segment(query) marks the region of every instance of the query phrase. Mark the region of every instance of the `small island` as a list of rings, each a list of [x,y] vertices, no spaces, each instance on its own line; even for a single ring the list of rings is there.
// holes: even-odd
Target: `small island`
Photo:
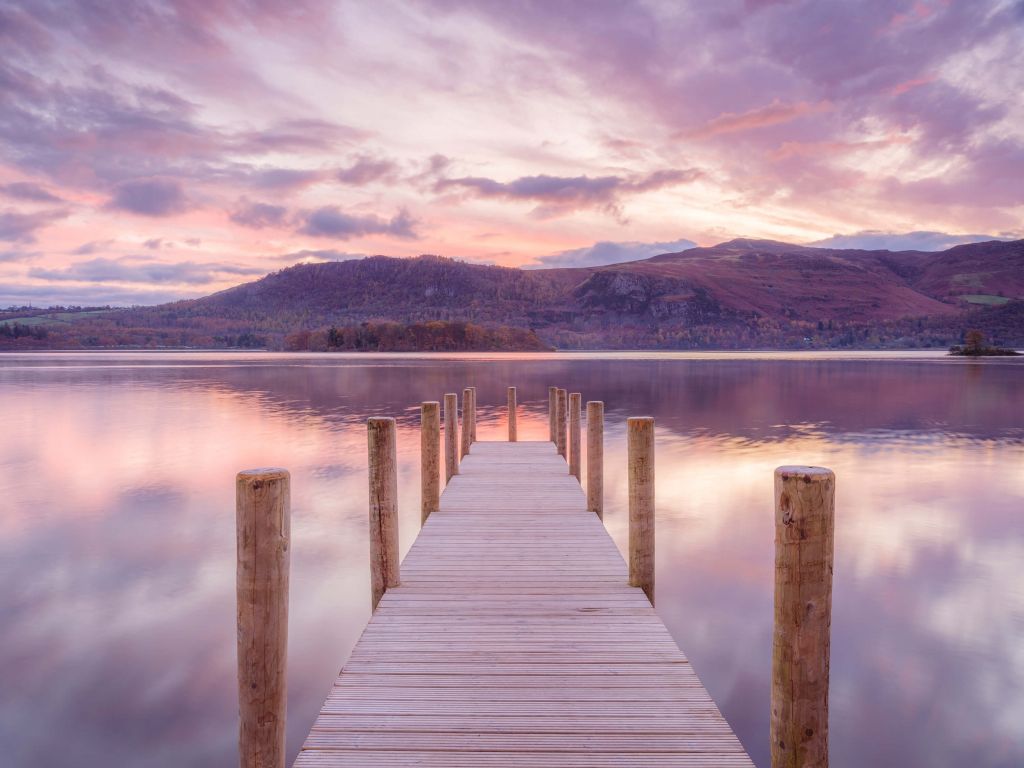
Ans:
[[[985,343],[984,333],[975,329],[967,332],[964,337],[965,343],[961,345],[955,345],[950,348],[949,354],[953,356],[977,357],[988,356],[1016,356],[1020,354],[1015,349],[990,346]]]

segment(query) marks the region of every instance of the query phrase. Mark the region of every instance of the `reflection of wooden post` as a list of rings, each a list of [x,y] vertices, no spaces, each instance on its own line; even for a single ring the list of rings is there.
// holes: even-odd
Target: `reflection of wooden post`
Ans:
[[[517,442],[517,393],[515,387],[507,387],[507,394],[508,428],[508,440],[511,442]]]
[[[445,443],[445,456],[446,484],[451,481],[452,477],[458,473],[459,454],[458,449],[458,397],[456,393],[448,393],[444,395]]]
[[[374,611],[387,588],[399,586],[400,582],[398,550],[396,421],[392,418],[372,417],[368,421],[369,485],[369,518],[371,577],[371,601]]]
[[[239,714],[239,759],[241,767],[285,768],[287,648],[290,518],[290,475],[285,469],[257,469],[240,472],[236,477],[237,597],[237,658]]]
[[[472,406],[472,392],[470,388],[463,389],[462,406],[462,421],[461,440],[460,459],[464,458],[470,452],[472,426],[470,425]]]
[[[475,387],[469,387],[471,394],[470,423],[470,446],[477,441],[477,393]]]
[[[772,768],[828,768],[828,707],[831,601],[834,541],[834,473],[827,469],[818,467],[784,466],[775,471],[776,549],[770,735]]]
[[[655,573],[654,569],[655,537],[654,419],[650,417],[635,417],[627,419],[628,460],[629,534],[629,585],[642,588],[653,605],[654,599]]]
[[[421,520],[424,524],[431,513],[439,510],[440,486],[440,404],[434,400],[421,404]]]
[[[594,512],[603,520],[603,431],[604,403],[600,401],[589,401],[586,408],[587,420],[587,443],[588,447],[587,458],[587,509]]]
[[[549,395],[549,440],[557,445],[556,419],[557,409],[557,394],[558,388],[550,385],[548,389]]]
[[[564,458],[568,459],[567,452],[567,435],[566,428],[567,406],[567,394],[565,389],[558,388],[557,392],[555,429],[556,427],[556,445],[558,453]]]
[[[579,482],[581,479],[581,393],[570,393],[569,398],[569,460],[570,472]]]

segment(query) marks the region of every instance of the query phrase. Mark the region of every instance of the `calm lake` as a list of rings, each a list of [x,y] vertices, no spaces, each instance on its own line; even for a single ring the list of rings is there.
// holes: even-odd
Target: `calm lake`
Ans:
[[[773,574],[773,468],[783,464],[820,464],[836,470],[837,490],[831,705],[832,766],[998,767],[1024,765],[1024,360],[950,360],[939,353],[820,355],[816,354],[312,355],[190,353],[76,354],[0,355],[0,752],[5,766],[222,767],[236,761],[234,474],[240,469],[275,464],[291,469],[293,497],[288,749],[292,760],[336,674],[369,617],[365,417],[391,414],[399,419],[401,541],[405,552],[419,529],[418,403],[473,384],[478,388],[480,439],[505,439],[505,386],[519,387],[519,439],[547,439],[547,386],[556,384],[606,402],[606,524],[621,550],[626,542],[625,419],[632,415],[654,415],[657,425],[658,611],[758,766],[767,766]]]

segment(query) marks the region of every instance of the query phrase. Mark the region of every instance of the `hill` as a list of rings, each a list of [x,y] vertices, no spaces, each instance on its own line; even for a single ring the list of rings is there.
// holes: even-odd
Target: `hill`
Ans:
[[[659,255],[646,260],[598,267],[527,270],[472,264],[434,255],[407,259],[376,256],[360,260],[297,265],[201,299],[150,307],[91,312],[85,317],[49,324],[34,317],[31,333],[3,335],[0,315],[0,346],[286,346],[343,347],[322,339],[369,339],[358,348],[373,348],[376,341],[358,328],[390,326],[387,337],[418,349],[429,337],[431,348],[524,348],[810,348],[946,346],[960,342],[967,328],[980,327],[994,344],[1024,346],[1024,241],[996,241],[957,246],[944,252],[843,250],[801,246],[772,241],[737,239],[711,247]]]

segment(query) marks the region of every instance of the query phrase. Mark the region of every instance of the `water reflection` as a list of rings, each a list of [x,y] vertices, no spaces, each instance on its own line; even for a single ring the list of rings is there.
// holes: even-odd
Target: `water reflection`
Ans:
[[[658,421],[658,609],[759,766],[766,765],[772,569],[772,468],[783,463],[824,463],[837,471],[837,554],[833,626],[832,765],[1004,766],[1024,764],[1024,369],[1015,362],[965,364],[924,356],[901,359],[638,357],[545,356],[414,358],[138,354],[0,357],[0,466],[4,479],[0,571],[0,748],[14,766],[208,766],[232,764],[235,728],[233,475],[238,468],[280,463],[293,471],[293,533],[289,753],[294,756],[333,677],[368,618],[364,418],[376,413],[400,416],[401,540],[407,548],[418,530],[418,443],[415,403],[473,384],[479,389],[481,439],[503,437],[505,385],[519,386],[521,437],[546,437],[546,386],[555,382],[607,402],[607,526],[621,547],[625,542],[624,419],[652,413]]]

